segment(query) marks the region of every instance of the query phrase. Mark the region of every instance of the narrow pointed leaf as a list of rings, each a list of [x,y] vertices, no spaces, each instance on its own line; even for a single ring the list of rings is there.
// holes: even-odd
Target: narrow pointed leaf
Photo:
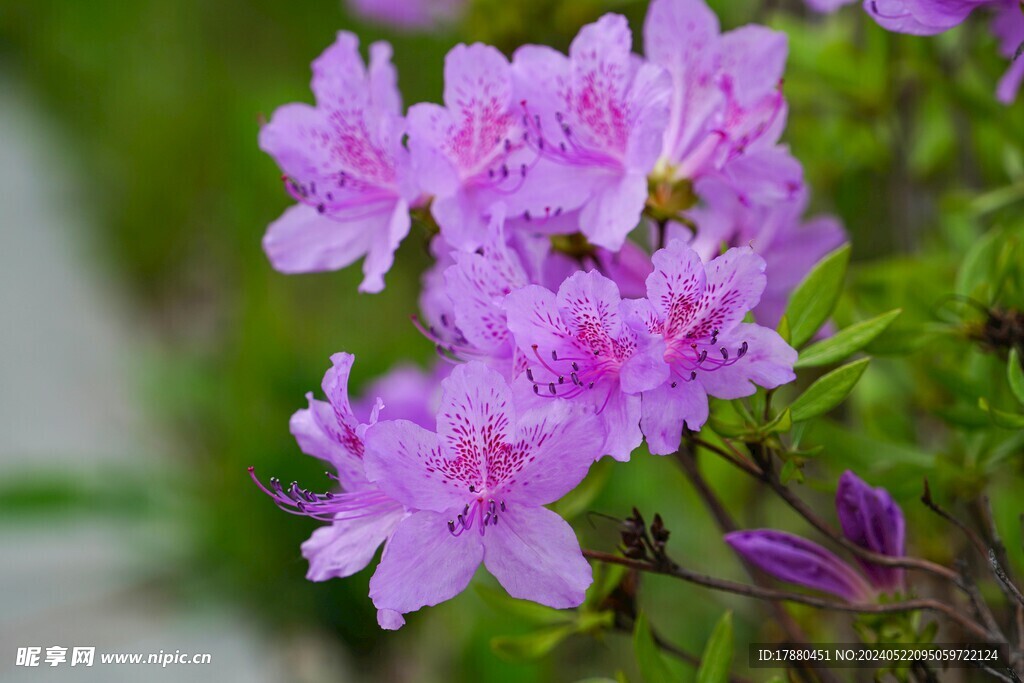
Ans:
[[[812,338],[825,322],[833,311],[841,291],[850,255],[850,245],[845,245],[823,258],[797,287],[791,296],[785,312],[790,330],[790,345],[797,349]]]
[[[1019,402],[1024,404],[1024,368],[1022,365],[1021,357],[1017,349],[1013,348],[1009,354],[1008,367],[1008,381],[1014,395]]]
[[[787,344],[791,344],[791,331],[788,317],[783,314],[777,326],[777,332]]]
[[[727,683],[733,654],[734,644],[732,617],[732,612],[727,610],[719,620],[713,630],[705,646],[696,678],[697,683]]]
[[[988,414],[993,424],[997,427],[1005,429],[1024,429],[1024,415],[1011,413],[993,408],[986,399],[982,398],[978,400],[980,409]]]
[[[634,648],[640,672],[644,683],[672,683],[673,678],[654,640],[646,615],[641,611],[636,620],[634,634]]]
[[[522,636],[502,636],[492,639],[491,646],[495,653],[504,658],[515,661],[537,659],[547,654],[568,637],[575,632],[575,626],[571,624],[551,626]]]
[[[896,309],[871,319],[854,324],[838,332],[830,338],[806,347],[800,354],[795,367],[800,368],[821,366],[841,361],[865,347],[889,327],[892,322],[902,313],[901,309]]]
[[[614,626],[615,618],[615,613],[610,610],[596,611],[578,610],[569,614],[576,614],[575,628],[577,632],[583,633],[590,632],[597,632],[610,629]]]
[[[584,604],[593,608],[599,605],[618,587],[628,570],[620,565],[598,563],[594,567],[593,582],[587,592]]]
[[[786,408],[762,428],[762,431],[766,433],[784,433],[792,429],[793,421],[790,409]]]
[[[800,396],[790,406],[791,415],[794,422],[801,422],[826,413],[836,407],[847,397],[862,375],[870,360],[866,358],[840,367],[818,379]]]

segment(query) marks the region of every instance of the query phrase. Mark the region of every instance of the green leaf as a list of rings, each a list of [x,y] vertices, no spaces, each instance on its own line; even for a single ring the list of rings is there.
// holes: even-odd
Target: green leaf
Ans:
[[[1024,429],[1024,415],[1011,413],[993,408],[986,399],[982,398],[979,401],[979,407],[990,416],[992,423],[997,427],[1005,429]]]
[[[791,331],[788,317],[784,314],[780,320],[777,327],[777,332],[787,344],[791,344]]]
[[[913,445],[886,441],[870,436],[863,430],[847,428],[830,420],[821,420],[810,424],[810,440],[828,444],[830,457],[855,470],[885,471],[896,466],[902,467],[904,471],[919,479],[918,475],[935,467],[935,455],[922,451]]]
[[[748,426],[731,421],[719,419],[716,415],[712,414],[709,418],[709,424],[715,433],[721,436],[728,437],[736,437],[745,434],[748,430]]]
[[[615,613],[611,610],[595,611],[579,610],[574,613],[576,615],[575,630],[580,633],[591,632],[597,632],[610,629],[614,626],[615,620]]]
[[[513,598],[504,591],[484,584],[476,583],[473,587],[487,605],[502,615],[511,615],[533,623],[549,625],[570,623],[575,614],[563,610],[559,610],[530,601]]]
[[[672,683],[673,678],[655,642],[645,613],[641,612],[637,617],[635,624],[634,637],[634,649],[641,675],[645,683]]]
[[[975,289],[982,288],[987,289],[987,283],[992,281],[992,266],[994,259],[994,253],[1002,241],[1000,231],[996,230],[991,230],[975,242],[962,259],[955,283],[955,290],[957,294],[965,296],[975,295]],[[981,303],[987,303],[987,298]]]
[[[1024,367],[1022,367],[1021,357],[1017,349],[1013,348],[1009,355],[1007,372],[1009,384],[1014,395],[1019,402],[1024,404]]]
[[[798,422],[805,421],[828,412],[840,404],[850,393],[864,372],[870,360],[865,358],[840,367],[818,379],[800,396],[791,404],[790,409],[793,421]]]
[[[818,263],[792,293],[785,312],[791,336],[790,344],[797,349],[812,338],[833,311],[841,290],[850,256],[850,245],[844,245],[826,256]]]
[[[727,683],[734,649],[732,615],[731,611],[727,611],[718,621],[704,649],[696,679],[696,683]]]
[[[575,625],[568,624],[548,627],[522,636],[499,636],[491,639],[491,646],[495,653],[504,658],[511,660],[528,660],[540,658],[547,654],[575,631]]]
[[[762,431],[766,433],[784,433],[790,431],[793,425],[791,410],[787,407],[773,419],[762,427]]]
[[[803,473],[795,459],[788,459],[783,465],[780,472],[780,479],[783,484],[788,484],[794,481],[802,484],[803,478]]]
[[[829,364],[843,360],[866,346],[887,329],[892,322],[901,314],[902,309],[896,309],[868,320],[857,323],[838,332],[830,338],[806,347],[800,354],[795,368],[815,367]]]
[[[933,643],[938,631],[938,622],[930,621],[922,630],[917,640],[918,643],[927,644]]]
[[[596,563],[593,572],[593,581],[587,592],[584,605],[592,608],[599,605],[617,588],[628,571],[626,567],[614,564]]]

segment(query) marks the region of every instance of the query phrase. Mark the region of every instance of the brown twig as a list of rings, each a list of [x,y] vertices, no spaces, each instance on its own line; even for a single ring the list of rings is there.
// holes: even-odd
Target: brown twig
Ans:
[[[1008,595],[1015,599],[1018,605],[1024,606],[1024,596],[1012,581],[998,561],[994,550],[989,550],[989,563],[994,573]]]
[[[744,457],[734,448],[732,454],[716,445],[706,441],[690,433],[684,436],[690,443],[715,453],[731,464],[752,476],[760,478],[763,474],[758,466]]]
[[[930,510],[960,530],[983,558],[988,558],[988,548],[977,533],[963,522],[937,504],[932,497],[929,483],[926,477],[924,480],[924,490],[920,501]]]
[[[701,474],[693,453],[682,447],[673,455],[723,533],[729,533],[737,530],[738,526],[724,505]],[[807,643],[808,639],[802,628],[781,603],[772,601],[771,607],[776,619],[782,627],[790,641],[796,644]],[[756,585],[764,587],[767,583],[762,573],[752,566],[741,557],[741,561],[751,579]],[[832,681],[835,677],[829,672],[823,672],[822,677]],[[804,662],[802,666],[813,667],[814,662]]]
[[[872,552],[852,542],[822,519],[788,487],[782,484],[774,470],[765,468],[765,482],[795,511],[815,528],[848,551],[859,558],[881,566],[897,567],[925,572],[955,583],[960,589],[964,587],[957,572],[947,567],[924,559],[907,556],[896,557]]]
[[[963,588],[970,600],[975,612],[975,616],[980,619],[987,629],[994,633],[999,635],[1001,640],[1006,640],[994,614],[982,595],[971,573],[969,565],[963,558],[959,558],[956,565],[961,577]]]
[[[1010,565],[1008,553],[1000,535],[993,514],[989,497],[983,494],[978,501],[977,508],[982,527],[986,531],[994,553],[993,558],[998,562],[990,561],[990,566],[1000,584],[1006,598],[1014,603],[1013,618],[1009,626],[1017,646],[1016,652],[1011,652],[1010,664],[1012,669],[1020,667],[1024,662],[1024,601],[1013,577],[1009,575]]]
[[[583,555],[593,560],[625,566],[642,571],[670,576],[711,589],[762,600],[791,602],[820,609],[859,614],[884,614],[923,610],[942,614],[982,641],[993,641],[998,639],[980,624],[966,616],[952,606],[934,599],[914,599],[884,604],[854,604],[786,591],[749,585],[713,577],[688,570],[673,562],[658,565],[642,560],[635,560],[613,554],[585,549]]]
[[[1009,575],[1010,567],[1009,557],[995,521],[991,506],[991,501],[987,495],[982,495],[977,504],[977,511],[983,528],[987,533],[992,550],[989,564],[1000,584],[1008,600],[1015,601],[1014,610],[1014,617],[1011,623],[1011,631],[1018,645],[1018,650],[1024,652],[1024,599],[1013,578]],[[1024,656],[1022,655],[1011,661],[1011,665],[1019,665]]]

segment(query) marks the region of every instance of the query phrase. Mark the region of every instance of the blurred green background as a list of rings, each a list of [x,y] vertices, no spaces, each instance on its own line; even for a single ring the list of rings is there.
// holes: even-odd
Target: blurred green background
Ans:
[[[58,435],[78,408],[105,414],[103,386],[121,376],[143,438],[120,447],[126,457],[99,461],[30,447],[34,438],[4,440],[0,488],[0,530],[10,538],[37,537],[92,520],[128,543],[127,559],[103,591],[125,588],[160,635],[166,615],[214,614],[211,632],[242,625],[267,665],[267,680],[560,681],[636,672],[628,636],[572,637],[552,654],[529,662],[493,650],[492,638],[529,632],[530,623],[489,605],[475,591],[414,617],[397,635],[379,632],[366,592],[369,570],[344,582],[307,583],[299,546],[316,524],[281,513],[250,484],[245,467],[312,484],[322,480],[322,465],[300,454],[286,425],[339,349],[356,354],[354,385],[358,388],[400,361],[429,362],[434,350],[411,328],[420,273],[429,263],[420,232],[405,241],[382,295],[356,295],[359,271],[287,277],[271,270],[259,246],[264,228],[290,203],[273,162],[256,148],[258,124],[282,103],[309,100],[309,64],[343,27],[364,40],[391,39],[405,103],[440,99],[443,54],[458,41],[486,40],[508,51],[525,41],[565,47],[581,25],[612,9],[629,15],[638,40],[647,3],[597,0],[473,0],[460,21],[425,33],[401,33],[353,19],[337,1],[8,1],[0,7],[0,77],[5,123],[4,264],[20,263],[21,280],[7,272],[5,306],[30,307],[47,323],[5,355],[5,432],[21,412],[37,414],[71,382],[31,340],[61,336],[72,349],[92,345],[110,351],[113,365],[91,379],[67,413],[54,409],[39,424]],[[990,484],[1007,534],[1018,540],[1021,433],[996,427],[977,406],[979,396],[1012,409],[1004,384],[1005,356],[972,340],[983,317],[976,309],[943,298],[956,291],[992,306],[1022,307],[1024,104],[1002,108],[991,95],[1003,65],[981,21],[929,40],[886,34],[855,7],[821,18],[793,0],[711,0],[726,29],[754,20],[787,31],[792,50],[784,88],[792,108],[786,138],[805,167],[815,210],[839,214],[852,237],[855,265],[837,317],[842,324],[902,306],[902,322],[874,349],[879,355],[847,407],[809,434],[827,449],[807,467],[806,493],[827,515],[836,474],[851,466],[872,483],[891,485],[910,516],[910,542],[916,553],[947,562],[955,552],[944,529],[915,506],[923,474],[934,479],[951,505]],[[665,517],[676,559],[712,573],[740,578],[740,569],[673,462],[638,453],[631,464],[604,465],[598,475],[613,475],[588,508],[622,518],[633,505]],[[697,652],[725,606],[737,610],[740,643],[778,636],[761,606],[660,579],[645,579],[641,597],[660,633]],[[36,265],[19,240],[36,237],[36,210],[57,211],[56,243],[98,286],[95,294],[117,310],[118,327],[87,339],[62,310],[76,308],[77,275],[61,290],[40,293],[39,280],[55,281],[62,262],[43,249]],[[743,523],[807,531],[762,492],[710,461],[706,471]],[[2,597],[76,581],[74,569],[52,581],[22,562],[0,586]],[[588,546],[611,550],[617,540],[614,522],[580,513],[573,522]],[[29,624],[44,636],[46,620],[28,608],[0,620],[3,647]],[[812,634],[850,634],[841,623],[799,611]],[[37,394],[36,410],[10,379],[16,371]],[[113,626],[111,642],[132,642],[130,627]],[[89,543],[88,537],[73,534],[53,544]],[[69,561],[41,553],[39,566]],[[170,634],[153,648],[179,648]]]

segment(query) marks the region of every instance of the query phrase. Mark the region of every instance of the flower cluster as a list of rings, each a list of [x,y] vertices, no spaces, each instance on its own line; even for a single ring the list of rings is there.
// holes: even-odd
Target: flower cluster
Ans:
[[[862,574],[822,546],[798,536],[771,529],[732,532],[724,538],[742,558],[775,578],[833,594],[852,602],[868,601],[878,592],[891,593],[902,592],[904,588],[904,571],[899,568],[881,565],[857,558]],[[903,557],[905,550],[905,522],[901,509],[886,490],[869,486],[852,472],[848,471],[841,476],[836,496],[836,507],[844,537],[857,546],[877,554],[895,558]]]
[[[787,48],[783,35],[756,25],[723,33],[703,0],[653,0],[645,27],[645,57],[634,54],[627,20],[612,13],[581,29],[566,55],[539,45],[523,45],[510,58],[483,44],[456,46],[445,59],[443,104],[419,103],[403,114],[388,45],[374,43],[366,66],[354,36],[345,32],[312,66],[315,103],[282,106],[260,133],[260,146],[278,161],[295,204],[269,227],[263,245],[273,265],[286,273],[338,269],[363,258],[362,291],[377,292],[414,220],[434,230],[416,325],[439,353],[437,368],[427,373],[404,366],[371,387],[368,401],[349,402],[347,384],[353,356],[338,353],[322,384],[328,401],[313,400],[292,418],[291,429],[303,451],[331,463],[339,489],[320,494],[275,480],[261,487],[282,509],[327,521],[302,547],[312,581],[347,576],[367,566],[382,543],[386,546],[369,586],[382,628],[399,628],[406,614],[461,593],[481,562],[511,595],[559,608],[580,605],[592,576],[571,527],[545,507],[573,489],[601,456],[626,461],[643,442],[657,456],[677,450],[684,429],[699,430],[709,417],[709,398],[734,399],[792,382],[797,354],[774,329],[790,290],[821,256],[846,239],[835,220],[800,222],[808,199],[800,165],[779,142],[787,111],[780,87]]]
[[[260,133],[260,146],[280,164],[286,189],[298,202],[268,228],[263,246],[275,268],[290,273],[340,269],[364,257],[362,291],[380,292],[396,248],[410,230],[410,214],[433,221],[441,230],[435,250],[441,260],[454,251],[473,252],[492,239],[495,214],[504,212],[507,236],[541,268],[538,237],[579,235],[579,248],[599,263],[628,247],[627,237],[635,231],[642,246],[664,246],[667,232],[689,241],[703,232],[699,247],[706,258],[724,241],[732,245],[750,244],[762,255],[798,240],[816,260],[844,238],[834,223],[800,225],[806,194],[800,165],[779,142],[788,111],[780,87],[788,49],[784,34],[752,25],[721,34],[717,19],[702,0],[653,0],[645,23],[644,58],[632,52],[632,30],[622,16],[610,14],[581,30],[565,55],[545,46],[524,45],[509,58],[484,44],[458,45],[445,58],[443,104],[419,103],[403,112],[389,44],[373,43],[368,66],[361,59],[356,36],[345,32],[312,64],[315,105],[289,104],[278,109]]]

